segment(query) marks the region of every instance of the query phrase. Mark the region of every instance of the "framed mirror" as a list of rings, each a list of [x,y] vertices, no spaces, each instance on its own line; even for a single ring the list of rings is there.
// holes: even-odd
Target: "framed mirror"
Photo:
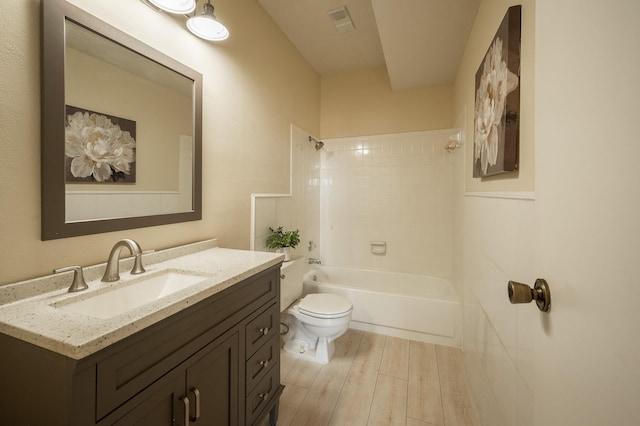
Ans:
[[[197,220],[202,218],[201,182],[202,178],[202,75],[63,0],[42,0],[42,146],[41,150],[42,206],[42,239],[46,240]]]

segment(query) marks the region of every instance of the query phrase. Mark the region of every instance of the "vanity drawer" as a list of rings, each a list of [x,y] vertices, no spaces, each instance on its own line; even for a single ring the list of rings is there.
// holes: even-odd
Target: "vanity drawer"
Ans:
[[[248,395],[260,380],[268,374],[268,373],[279,360],[280,340],[278,335],[274,336],[260,348],[258,350],[246,363],[246,391]]]
[[[253,391],[248,394],[246,401],[246,418],[245,420],[247,425],[253,425],[271,404],[273,400],[278,397],[282,390],[280,383],[280,366],[277,362],[269,371],[267,375],[257,384]]]
[[[279,336],[280,317],[279,304],[276,303],[248,323],[246,327],[246,357],[249,358],[264,344],[275,337]]]
[[[97,362],[96,371],[97,376],[96,389],[96,420],[99,420],[181,363],[198,350],[204,347],[218,336],[240,322],[250,314],[278,296],[279,268],[268,270],[235,285],[189,308],[138,333],[106,350],[104,358]]]

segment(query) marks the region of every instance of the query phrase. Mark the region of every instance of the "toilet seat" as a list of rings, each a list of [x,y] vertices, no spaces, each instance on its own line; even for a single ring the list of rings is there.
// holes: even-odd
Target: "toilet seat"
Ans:
[[[325,318],[327,319],[343,317],[351,312],[353,308],[352,303],[347,299],[339,295],[314,293],[315,294],[309,294],[300,300],[298,307],[299,312],[306,315],[317,318]]]

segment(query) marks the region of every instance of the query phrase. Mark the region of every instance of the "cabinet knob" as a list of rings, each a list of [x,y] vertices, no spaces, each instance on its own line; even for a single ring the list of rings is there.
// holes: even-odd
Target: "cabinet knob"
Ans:
[[[262,327],[264,328],[260,328],[259,330],[263,335],[267,335],[268,334],[270,329],[268,328],[270,327]]]
[[[267,368],[269,364],[269,360],[263,360],[262,362],[261,360],[259,364],[263,366],[263,368]]]
[[[267,401],[269,397],[269,393],[267,392],[265,393],[263,393],[259,394],[259,398],[264,399],[262,400]]]

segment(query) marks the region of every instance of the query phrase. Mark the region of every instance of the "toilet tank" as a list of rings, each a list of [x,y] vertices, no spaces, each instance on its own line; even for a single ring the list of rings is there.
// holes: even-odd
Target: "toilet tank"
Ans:
[[[281,268],[281,311],[286,310],[293,302],[302,297],[303,287],[303,275],[304,257],[298,257],[293,259],[290,261],[284,262]]]

